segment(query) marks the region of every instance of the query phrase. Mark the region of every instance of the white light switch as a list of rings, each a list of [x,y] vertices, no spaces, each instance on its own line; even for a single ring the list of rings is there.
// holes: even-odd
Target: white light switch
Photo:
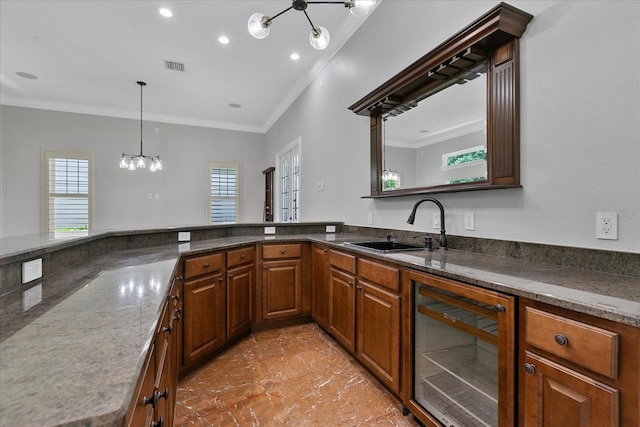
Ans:
[[[464,229],[472,231],[475,230],[475,217],[474,212],[465,212],[464,215]]]

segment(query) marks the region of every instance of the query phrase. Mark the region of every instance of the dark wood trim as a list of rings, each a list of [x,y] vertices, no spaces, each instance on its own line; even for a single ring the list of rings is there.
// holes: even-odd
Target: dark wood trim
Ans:
[[[519,40],[533,16],[507,4],[501,3],[495,7],[348,108],[356,114],[370,116],[370,146],[371,152],[370,197],[375,198],[422,194],[520,187],[519,69]],[[464,75],[487,62],[487,180],[460,184],[446,184],[434,186],[382,191],[383,126],[382,117],[412,108],[417,102],[454,84]]]

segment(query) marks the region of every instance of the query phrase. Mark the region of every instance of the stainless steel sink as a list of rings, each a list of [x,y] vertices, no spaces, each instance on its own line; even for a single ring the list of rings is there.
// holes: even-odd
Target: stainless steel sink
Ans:
[[[360,247],[384,253],[391,252],[414,251],[420,250],[424,250],[426,248],[423,246],[414,244],[392,241],[372,241],[368,242],[346,242],[345,245],[351,245]]]

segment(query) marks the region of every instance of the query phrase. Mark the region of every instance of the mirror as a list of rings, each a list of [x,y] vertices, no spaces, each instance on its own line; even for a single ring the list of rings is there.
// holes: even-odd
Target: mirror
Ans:
[[[405,195],[520,187],[519,126],[519,39],[534,16],[502,2],[348,108],[356,114],[370,116],[371,195],[366,197],[388,197]]]
[[[385,114],[382,118],[383,169],[382,178],[382,191],[392,191],[404,188],[425,187],[483,181],[487,181],[487,134],[486,129],[487,83],[485,62],[471,70],[455,84],[419,102],[416,107],[399,114]]]

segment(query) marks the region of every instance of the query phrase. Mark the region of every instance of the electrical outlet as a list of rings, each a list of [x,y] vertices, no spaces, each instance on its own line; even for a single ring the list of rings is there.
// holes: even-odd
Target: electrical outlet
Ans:
[[[597,212],[597,222],[596,237],[599,239],[614,240],[618,240],[617,223],[617,212]]]
[[[22,295],[23,299],[23,312],[28,310],[42,301],[42,283],[37,285],[27,290],[23,291]]]
[[[178,241],[181,242],[185,242],[190,241],[190,232],[186,231],[188,232],[178,232]]]
[[[326,233],[335,233],[336,229],[335,225],[326,225],[325,229]]]
[[[432,228],[434,229],[438,229],[438,231],[441,227],[440,220],[440,214],[438,213],[433,213],[432,222]]]
[[[369,225],[373,224],[373,212],[368,212],[367,219]]]
[[[475,217],[474,212],[465,212],[464,215],[464,229],[472,231],[475,230]]]
[[[42,277],[42,258],[38,258],[24,263],[22,265],[22,282],[23,284],[31,282]]]
[[[264,227],[264,234],[276,234],[276,227]]]

